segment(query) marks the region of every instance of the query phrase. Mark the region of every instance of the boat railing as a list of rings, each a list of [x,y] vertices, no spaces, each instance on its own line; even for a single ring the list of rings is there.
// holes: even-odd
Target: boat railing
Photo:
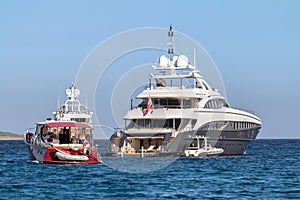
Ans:
[[[196,85],[175,85],[171,84],[173,85],[161,86],[159,86],[155,85],[157,86],[153,86],[149,89],[167,88],[171,88],[186,89],[190,89],[199,88],[199,87],[194,86]]]
[[[153,108],[156,109],[183,109],[192,108],[196,108],[199,106],[193,105],[165,105],[157,104],[153,104]],[[141,108],[145,108],[142,106],[132,106],[132,110]]]
[[[27,128],[29,129],[25,129],[23,137],[24,142],[27,144],[32,143],[34,134],[35,128]]]
[[[231,107],[234,109],[242,110],[243,111],[253,114],[254,114],[256,113],[252,110],[241,108]]]
[[[128,128],[124,129],[126,130],[132,130],[149,131],[149,130],[157,132],[157,133],[162,132],[170,132],[174,129],[172,128],[159,127],[157,126],[158,127],[148,126],[137,126]]]
[[[192,88],[198,88],[198,86],[194,80],[196,79],[193,77],[177,77],[175,78],[162,78],[162,80],[156,81],[155,78],[149,79],[149,83],[150,89],[157,88],[162,88],[166,87],[170,88],[170,87],[174,88],[185,89]]]

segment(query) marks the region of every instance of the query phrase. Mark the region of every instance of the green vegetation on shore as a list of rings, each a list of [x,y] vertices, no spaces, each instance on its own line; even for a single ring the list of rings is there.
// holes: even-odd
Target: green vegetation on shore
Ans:
[[[0,137],[4,136],[5,137],[21,137],[24,135],[18,134],[7,132],[1,132],[0,130]]]

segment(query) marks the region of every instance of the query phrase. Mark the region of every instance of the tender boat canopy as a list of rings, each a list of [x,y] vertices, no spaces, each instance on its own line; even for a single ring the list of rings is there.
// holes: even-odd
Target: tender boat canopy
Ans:
[[[46,126],[50,128],[55,127],[72,127],[87,128],[91,128],[91,126],[87,124],[85,124],[74,122],[49,122],[45,123]]]

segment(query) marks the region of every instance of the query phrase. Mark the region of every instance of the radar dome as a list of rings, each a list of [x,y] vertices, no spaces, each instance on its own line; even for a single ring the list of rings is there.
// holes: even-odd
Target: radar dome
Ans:
[[[188,60],[187,56],[183,55],[180,55],[177,60],[177,66],[180,67],[187,67],[188,65]]]
[[[163,67],[167,67],[168,65],[168,63],[169,59],[164,55],[160,57],[159,62],[160,66]]]
[[[80,97],[80,90],[79,89],[75,89],[74,92],[74,96],[78,97],[79,95]]]
[[[66,95],[69,96],[73,95],[72,94],[72,90],[71,89],[67,89],[66,91]]]

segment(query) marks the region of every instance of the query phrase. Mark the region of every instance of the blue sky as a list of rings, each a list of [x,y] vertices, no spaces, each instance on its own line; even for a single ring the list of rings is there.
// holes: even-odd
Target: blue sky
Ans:
[[[300,134],[297,128],[300,110],[298,105],[300,101],[300,95],[298,87],[300,83],[300,36],[300,2],[287,0],[278,1],[219,1],[157,1],[150,1],[12,1],[0,1],[0,62],[1,76],[0,81],[1,103],[0,130],[21,133],[27,128],[33,126],[35,122],[45,119],[56,109],[58,99],[64,100],[64,90],[72,83],[81,64],[95,46],[109,37],[123,31],[135,28],[150,27],[157,27],[166,28],[171,22],[176,30],[191,36],[206,49],[218,67],[223,78],[229,102],[232,106],[253,110],[262,119],[263,125],[259,138],[299,138]]]

